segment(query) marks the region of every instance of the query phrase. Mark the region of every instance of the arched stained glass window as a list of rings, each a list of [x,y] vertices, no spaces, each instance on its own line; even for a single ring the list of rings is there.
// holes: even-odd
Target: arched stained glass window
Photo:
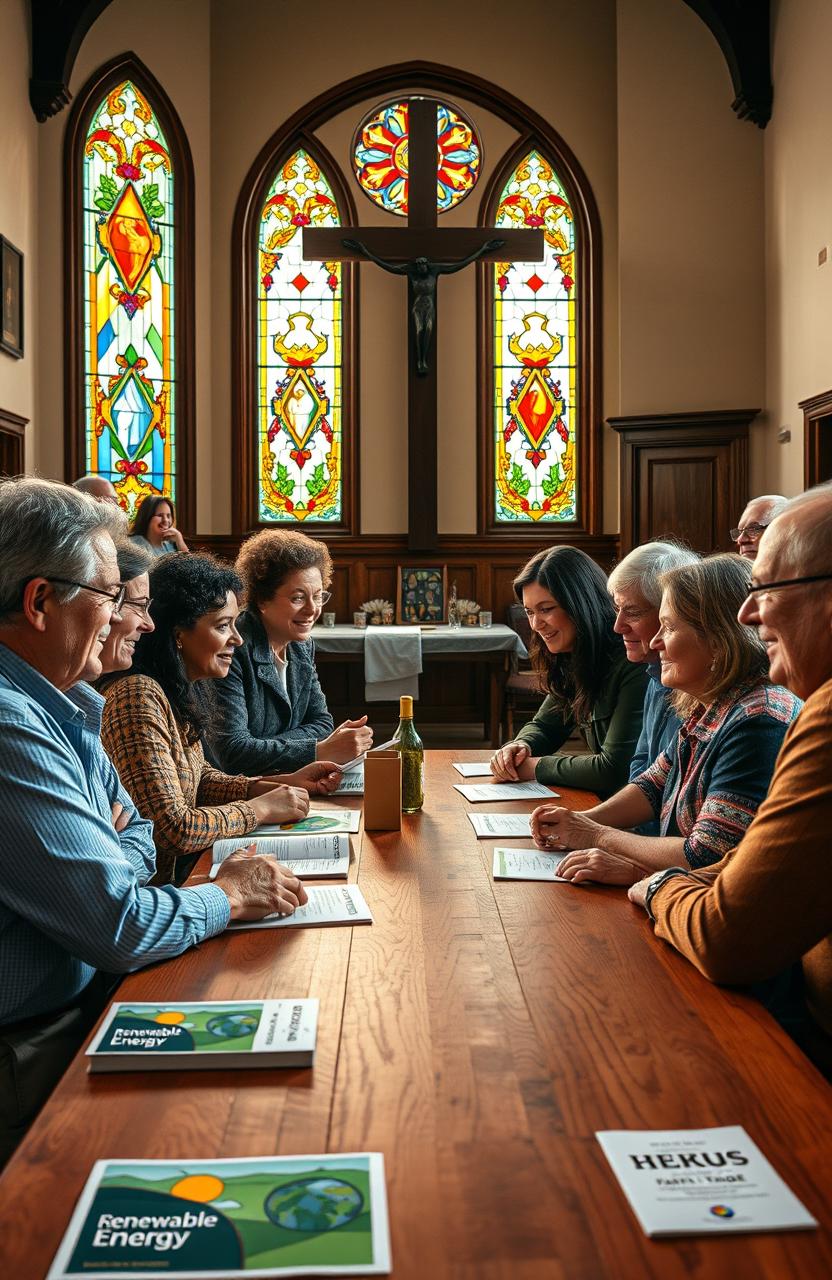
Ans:
[[[493,273],[493,385],[494,511],[496,525],[575,522],[577,515],[577,469],[582,460],[576,456],[578,373],[577,295],[575,227],[568,197],[550,162],[535,148],[520,158],[501,190],[494,223],[498,227],[541,227],[545,235],[545,259],[539,263],[494,264]]]
[[[338,522],[342,519],[343,493],[343,269],[341,263],[306,262],[301,254],[303,226],[337,226],[343,223],[331,185],[313,157],[300,147],[278,169],[260,213],[257,294],[258,435],[257,445],[258,519],[261,523]]]
[[[176,497],[177,371],[175,353],[176,292],[174,274],[177,222],[176,176],[168,141],[151,103],[136,83],[126,79],[115,85],[93,110],[83,144],[83,321],[85,470],[107,477],[116,487],[122,506],[132,515],[138,502],[151,493]]]

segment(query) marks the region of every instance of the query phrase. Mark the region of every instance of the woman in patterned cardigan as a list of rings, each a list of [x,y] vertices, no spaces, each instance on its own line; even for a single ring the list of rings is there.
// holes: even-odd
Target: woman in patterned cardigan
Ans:
[[[242,642],[235,625],[244,597],[242,582],[232,568],[204,555],[181,553],[160,559],[150,573],[150,612],[156,630],[140,637],[131,672],[111,678],[102,691],[106,699],[102,724],[102,742],[141,815],[153,820],[157,859],[156,884],[181,882],[197,855],[220,838],[245,837],[259,824],[297,820],[307,814],[309,792],[328,792],[337,785],[339,775],[334,765],[321,761],[289,775],[254,778],[227,775],[205,763],[202,741],[212,716],[211,680],[227,675],[234,650]]]
[[[741,624],[736,616],[751,587],[752,563],[736,555],[719,554],[663,574],[660,628],[650,645],[660,654],[662,683],[674,690],[673,705],[683,723],[673,743],[646,770],[608,800],[579,815],[549,803],[538,808],[532,818],[532,831],[539,848],[574,850],[559,865],[557,874],[577,882],[588,880],[630,885],[654,871],[675,867],[700,868],[714,864],[738,844],[768,790],[776,757],[786,732],[803,704],[788,690],[769,681],[767,652],[755,629]],[[628,829],[658,817],[661,834],[647,837]]]

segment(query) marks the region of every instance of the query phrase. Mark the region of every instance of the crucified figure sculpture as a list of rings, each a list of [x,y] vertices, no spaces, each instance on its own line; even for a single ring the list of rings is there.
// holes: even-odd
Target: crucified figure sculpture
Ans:
[[[486,254],[502,248],[506,241],[499,239],[493,239],[486,242],[477,250],[462,260],[450,263],[434,262],[423,256],[406,262],[397,264],[379,257],[362,242],[352,239],[342,239],[343,247],[362,256],[392,274],[406,275],[412,287],[413,297],[411,312],[418,374],[424,376],[428,371],[427,357],[429,353],[435,324],[437,281],[440,275],[455,273],[476,261]]]

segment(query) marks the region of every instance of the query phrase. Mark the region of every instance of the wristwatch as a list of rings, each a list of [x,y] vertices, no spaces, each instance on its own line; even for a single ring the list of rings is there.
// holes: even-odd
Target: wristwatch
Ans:
[[[659,888],[671,878],[677,875],[686,875],[689,873],[682,867],[671,867],[660,871],[653,875],[648,882],[645,897],[645,909],[651,921],[655,922],[655,917],[651,908],[652,900]]]

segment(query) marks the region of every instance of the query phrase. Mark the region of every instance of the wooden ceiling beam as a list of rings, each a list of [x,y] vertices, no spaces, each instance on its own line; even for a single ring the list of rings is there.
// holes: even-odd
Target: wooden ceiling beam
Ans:
[[[30,103],[37,120],[41,123],[60,112],[70,101],[69,83],[76,56],[86,33],[112,0],[30,0],[32,47],[32,68],[29,91]]]

